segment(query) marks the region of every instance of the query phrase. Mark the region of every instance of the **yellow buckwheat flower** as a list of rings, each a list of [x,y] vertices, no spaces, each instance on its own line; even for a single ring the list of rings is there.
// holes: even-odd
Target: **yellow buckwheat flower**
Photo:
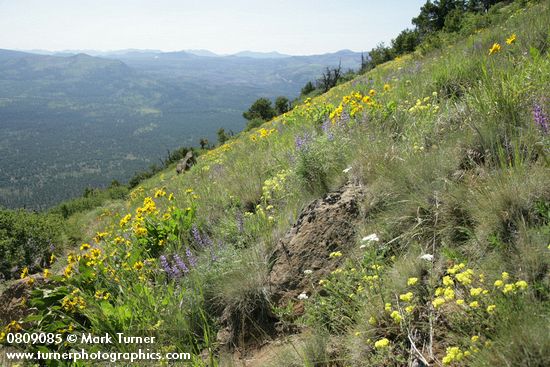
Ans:
[[[418,280],[418,278],[414,277],[412,277],[408,279],[407,284],[408,286],[412,286],[417,284]]]
[[[432,305],[437,309],[438,308],[446,302],[444,298],[440,297],[438,297],[432,301]]]
[[[503,290],[501,291],[505,294],[510,293],[514,293],[516,289],[516,288],[515,284],[505,284]]]
[[[526,289],[528,286],[527,282],[523,280],[519,280],[521,281],[517,281],[515,284],[516,287],[522,290]]]
[[[450,276],[444,276],[443,279],[443,283],[445,286],[449,286],[454,285],[454,283]]]
[[[470,291],[471,296],[478,296],[483,292],[483,288],[471,288]]]
[[[455,298],[455,293],[453,289],[451,288],[446,288],[443,295],[446,301],[447,300],[451,300]]]
[[[377,341],[376,341],[374,345],[376,349],[381,349],[385,348],[389,346],[390,342],[387,338],[383,338]]]
[[[400,300],[404,301],[405,302],[410,302],[413,298],[414,296],[412,292],[409,292],[405,294],[402,294],[399,296]]]

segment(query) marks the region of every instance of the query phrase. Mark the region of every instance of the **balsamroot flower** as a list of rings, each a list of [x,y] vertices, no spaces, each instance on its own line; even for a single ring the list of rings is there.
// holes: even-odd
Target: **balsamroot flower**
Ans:
[[[501,48],[501,47],[499,43],[494,43],[492,47],[491,47],[489,51],[489,55],[492,55],[498,52],[500,52]]]

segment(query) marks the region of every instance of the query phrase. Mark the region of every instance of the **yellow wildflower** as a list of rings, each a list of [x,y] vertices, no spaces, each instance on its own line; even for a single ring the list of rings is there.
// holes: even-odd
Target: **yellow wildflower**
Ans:
[[[391,88],[390,84],[386,83],[387,84],[384,84],[383,88],[385,92],[389,91]]]
[[[130,220],[132,215],[130,214],[125,215],[120,221],[119,224],[120,228],[121,227],[125,226]]]
[[[465,303],[464,299],[457,299],[456,302],[457,305],[463,305]]]
[[[374,345],[376,349],[381,349],[385,348],[389,346],[390,342],[387,338],[383,338],[381,339],[376,341]]]
[[[90,245],[88,243],[84,243],[80,246],[80,250],[83,251],[84,251],[90,248]]]
[[[498,288],[502,287],[504,284],[505,283],[501,280],[497,280],[494,282],[494,286]]]
[[[391,310],[391,303],[385,303],[385,310],[386,312],[390,312]]]
[[[462,283],[464,285],[470,285],[472,282],[472,277],[474,273],[472,269],[467,269],[467,270],[461,273],[457,274],[455,276],[458,282]]]
[[[375,317],[373,316],[371,316],[368,321],[369,324],[373,326],[375,326],[377,323],[377,321]]]
[[[24,267],[22,270],[20,278],[23,279],[27,277],[29,273],[28,267]]]
[[[478,341],[479,340],[479,336],[477,335],[475,335],[471,337],[471,341],[474,343]]]
[[[376,91],[373,89],[372,89],[369,91],[369,95],[373,97],[374,95],[375,97]]]
[[[510,36],[510,37],[506,39],[506,43],[509,45],[513,44],[516,40],[516,35],[515,33]]]
[[[134,269],[139,271],[140,270],[144,267],[144,263],[141,261],[137,261],[139,262],[136,262],[133,266]]]
[[[482,293],[483,289],[484,288],[471,288],[470,291],[471,296],[476,297],[474,296],[478,296]]]
[[[408,279],[407,284],[409,286],[413,286],[417,284],[418,280],[418,278],[414,277],[412,277]]]
[[[451,288],[446,288],[443,295],[446,301],[447,300],[451,300],[455,298],[455,293],[453,289]]]
[[[495,54],[501,50],[501,47],[499,43],[494,43],[492,47],[491,47],[489,51],[489,55]]]
[[[46,268],[47,269],[44,269],[43,277],[46,279],[48,279],[50,276],[50,270]]]
[[[516,288],[515,284],[505,284],[503,289],[502,291],[504,294],[511,293],[515,292]]]
[[[409,305],[411,306],[407,306],[405,309],[406,312],[410,314],[411,313],[413,312],[415,307],[414,305]]]
[[[515,285],[516,287],[522,290],[526,289],[528,286],[527,282],[523,280],[520,280],[515,283]]]
[[[478,301],[474,301],[472,302],[468,305],[472,308],[477,308],[479,307],[479,303]]]
[[[496,305],[489,305],[486,310],[487,312],[487,313],[491,314],[494,313],[495,308],[496,310]]]
[[[70,278],[72,276],[73,272],[73,266],[70,262],[64,270],[64,275],[66,278]]]
[[[443,284],[448,287],[449,286],[454,285],[454,283],[451,277],[449,276],[444,276],[443,279]]]
[[[506,272],[502,272],[501,277],[502,275],[502,280],[505,281],[509,279],[509,273]]]
[[[343,254],[339,251],[335,251],[337,252],[333,252],[329,254],[330,259],[331,258],[335,258],[343,256],[341,255]]]
[[[409,292],[405,294],[402,294],[399,296],[400,300],[404,301],[405,302],[410,302],[414,296],[412,292]]]
[[[444,298],[440,297],[438,297],[432,301],[432,305],[437,309],[438,308],[446,302]]]
[[[459,347],[450,347],[446,349],[447,354],[442,359],[443,364],[450,364],[454,362],[458,362],[462,360],[464,356],[464,354],[460,349]]]
[[[156,198],[163,197],[167,194],[166,193],[163,189],[159,189],[155,192],[154,197]]]

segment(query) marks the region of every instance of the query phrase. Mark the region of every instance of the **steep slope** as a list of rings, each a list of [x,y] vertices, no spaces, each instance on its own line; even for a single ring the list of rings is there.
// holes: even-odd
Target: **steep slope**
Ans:
[[[99,212],[88,231],[99,232],[66,259],[63,274],[34,289],[29,303],[37,314],[23,325],[29,331],[46,330],[47,325],[100,335],[122,330],[128,333],[144,331],[159,337],[158,349],[193,352],[193,365],[224,365],[224,348],[255,348],[280,333],[300,332],[300,341],[261,361],[263,366],[330,365],[334,366],[471,365],[545,365],[549,363],[550,216],[548,106],[550,64],[548,53],[550,11],[548,2],[516,3],[498,10],[504,22],[425,54],[417,53],[394,60],[299,106],[257,129],[241,134],[201,157],[189,172],[178,176],[173,168],[147,181],[132,192],[129,202],[114,202]],[[359,187],[353,198],[355,215],[342,226],[346,241],[331,241],[336,230],[319,228],[330,219],[319,208],[334,206],[344,186]],[[270,286],[286,255],[295,261],[302,255],[311,269],[296,271],[297,263],[291,263],[294,279],[284,298],[286,279],[275,295]],[[301,232],[305,222],[318,227]],[[295,239],[303,234],[301,245]]]

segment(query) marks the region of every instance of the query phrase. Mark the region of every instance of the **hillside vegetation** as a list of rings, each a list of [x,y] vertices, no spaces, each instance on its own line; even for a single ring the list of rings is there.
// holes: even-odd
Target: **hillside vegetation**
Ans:
[[[401,56],[298,106],[255,129],[238,134],[223,145],[200,156],[195,167],[179,176],[173,167],[145,181],[129,193],[129,201],[112,201],[90,214],[86,229],[87,240],[62,258],[55,252],[50,269],[40,276],[21,275],[33,290],[27,301],[33,313],[4,327],[4,331],[90,332],[96,335],[124,331],[158,336],[158,349],[192,352],[194,366],[233,365],[229,353],[236,348],[245,353],[271,339],[281,337],[277,353],[256,365],[289,366],[550,366],[550,211],[549,160],[550,10],[548,1],[530,2],[520,1],[491,9],[492,25],[459,39],[440,37],[438,46]],[[358,199],[362,216],[352,242],[330,248],[321,268],[305,269],[300,276],[309,287],[282,303],[274,300],[269,281],[277,245],[311,201],[347,186],[359,187],[363,195]],[[49,350],[79,349],[79,345],[48,345]],[[117,351],[131,351],[129,345],[115,345]],[[224,330],[233,330],[228,338],[221,337]],[[299,336],[286,340],[282,336],[294,333]]]

